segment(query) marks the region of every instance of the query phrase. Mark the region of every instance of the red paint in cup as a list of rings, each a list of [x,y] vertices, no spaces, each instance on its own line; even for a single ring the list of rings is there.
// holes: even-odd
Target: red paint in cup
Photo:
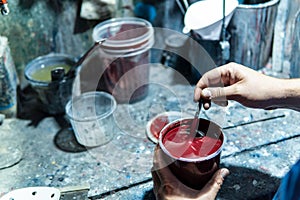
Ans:
[[[198,130],[206,134],[204,137],[199,137],[190,135],[190,127],[194,118],[186,118],[184,119],[176,120],[163,128],[160,134],[159,140],[159,144],[164,153],[166,154],[167,162],[170,163],[169,167],[175,176],[186,185],[195,189],[201,189],[212,177],[219,168],[220,160],[220,154],[224,144],[225,137],[220,127],[214,122],[201,118],[199,121],[199,126]]]

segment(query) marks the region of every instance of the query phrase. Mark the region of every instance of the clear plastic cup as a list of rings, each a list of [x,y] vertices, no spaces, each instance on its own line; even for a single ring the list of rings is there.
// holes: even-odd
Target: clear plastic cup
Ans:
[[[68,102],[65,109],[73,129],[76,138],[79,143],[87,147],[93,147],[102,145],[106,144],[112,140],[114,136],[115,125],[113,115],[117,105],[115,98],[111,95],[105,92],[95,91],[87,92],[75,97]]]

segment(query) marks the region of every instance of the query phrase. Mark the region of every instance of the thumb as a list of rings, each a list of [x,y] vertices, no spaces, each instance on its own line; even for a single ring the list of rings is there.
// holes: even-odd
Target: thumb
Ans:
[[[233,93],[233,86],[230,86],[226,87],[209,87],[202,90],[201,96],[206,99],[208,99],[221,106],[226,106],[228,105],[228,101],[227,101],[229,98]]]
[[[217,171],[212,178],[204,187],[201,191],[201,198],[198,198],[202,200],[203,199],[207,200],[207,199],[211,200],[215,199],[219,191],[220,190],[224,180],[224,178],[230,174],[229,170],[226,168],[222,168]]]

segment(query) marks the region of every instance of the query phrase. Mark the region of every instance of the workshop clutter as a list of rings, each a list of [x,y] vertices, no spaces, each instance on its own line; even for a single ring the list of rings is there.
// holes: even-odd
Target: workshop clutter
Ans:
[[[16,117],[17,113],[17,85],[19,84],[19,80],[17,74],[14,62],[11,53],[8,40],[7,37],[1,36],[0,37],[0,113],[4,115],[5,115],[6,118]]]
[[[191,37],[204,47],[211,56],[217,65],[220,65],[232,61],[248,66],[254,69],[259,69],[265,66],[269,60],[271,54],[275,22],[278,8],[279,0],[247,0],[241,1],[207,0],[196,2],[190,5],[185,14],[185,20],[184,18],[185,27],[183,30],[184,33],[190,33]]]

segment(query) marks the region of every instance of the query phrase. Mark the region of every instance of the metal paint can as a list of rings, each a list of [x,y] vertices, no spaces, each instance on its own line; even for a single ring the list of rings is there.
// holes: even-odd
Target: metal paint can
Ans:
[[[247,66],[256,70],[262,68],[267,64],[270,57],[272,48],[273,40],[274,29],[278,6],[280,0],[246,0],[236,8],[235,12],[228,27],[228,31],[231,35],[230,42],[231,49],[230,56],[230,61],[236,62]]]
[[[299,78],[300,76],[300,58],[299,54],[300,48],[300,9],[298,13],[296,16],[294,33],[292,51],[290,51],[294,53],[294,55],[291,55],[290,62],[291,63],[290,68],[290,74],[291,78]]]
[[[211,179],[214,174],[219,168],[221,152],[226,142],[226,138],[220,126],[213,122],[206,119],[200,118],[198,130],[205,134],[205,136],[200,138],[196,135],[190,135],[189,130],[194,118],[183,118],[174,121],[166,125],[161,131],[159,137],[159,146],[162,150],[165,163],[168,166],[172,172],[181,182],[190,187],[197,190],[202,189],[207,182]]]

